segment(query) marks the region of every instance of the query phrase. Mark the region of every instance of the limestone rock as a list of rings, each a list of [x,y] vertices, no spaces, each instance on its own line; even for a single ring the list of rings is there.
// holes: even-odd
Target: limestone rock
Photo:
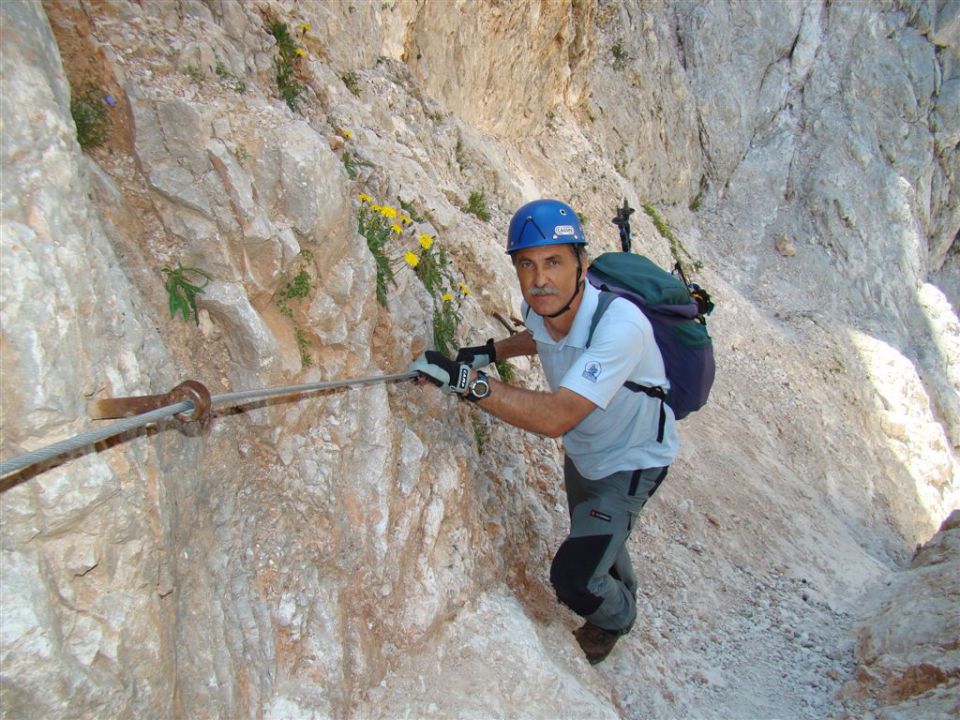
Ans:
[[[861,666],[860,681],[845,688],[847,694],[866,694],[878,699],[877,717],[919,718],[943,712],[946,717],[960,710],[960,649],[956,646],[960,633],[960,565],[960,511],[954,511],[942,524],[940,532],[918,551],[909,568],[899,571],[876,593],[877,597],[870,608],[860,619],[856,657]]]
[[[444,99],[445,105],[467,122],[495,135],[518,139],[542,128],[550,111],[556,111],[561,104],[578,106],[586,96],[586,74],[595,41],[592,31],[594,8],[593,3],[573,2],[554,5],[510,4],[479,7],[464,23],[458,5],[447,3],[401,4],[390,12],[400,16],[398,26],[402,40],[388,37],[387,47],[410,66],[429,94]],[[446,27],[446,32],[432,33],[427,28]],[[488,52],[492,41],[500,49],[495,53]]]
[[[778,252],[785,257],[791,257],[796,255],[796,247],[793,241],[787,236],[782,234],[777,237],[775,245]]]
[[[170,557],[163,537],[171,515],[161,498],[167,491],[164,469],[190,459],[191,451],[181,445],[173,449],[137,440],[99,452],[88,449],[78,460],[3,489],[3,712],[11,717],[64,716],[76,711],[115,716],[126,714],[167,715],[172,711],[174,680],[169,628]],[[2,237],[3,421],[2,452],[7,456],[83,430],[84,399],[106,389],[113,394],[137,394],[166,384],[162,365],[166,359],[152,327],[141,320],[142,294],[127,278],[89,200],[86,175],[73,134],[64,79],[48,24],[38,3],[14,3],[2,8],[4,31],[11,41],[2,58],[4,82],[2,162],[4,168]]]
[[[356,224],[360,192],[411,215],[444,251],[460,318],[457,343],[476,344],[506,332],[492,317],[516,318],[521,298],[502,237],[514,207],[538,195],[568,199],[582,216],[593,254],[618,247],[613,208],[651,203],[672,228],[671,242],[640,212],[634,217],[634,248],[666,264],[679,254],[719,302],[710,322],[720,369],[709,405],[681,425],[682,450],[665,483],[636,522],[630,547],[640,579],[638,623],[602,667],[587,668],[570,633],[580,620],[555,603],[548,572],[567,524],[560,443],[511,428],[469,404],[412,383],[340,388],[220,409],[201,423],[164,422],[11,479],[0,485],[0,649],[5,717],[367,717],[479,715],[635,718],[838,717],[844,712],[945,715],[955,707],[953,654],[932,629],[954,590],[953,528],[919,552],[912,569],[889,575],[957,504],[960,413],[956,231],[960,225],[956,141],[957,14],[952,4],[920,0],[881,3],[463,2],[117,1],[0,2],[4,38],[0,210],[0,448],[5,458],[90,428],[83,411],[89,398],[162,392],[189,376],[216,393],[399,373],[432,341],[435,298],[401,258],[417,245],[414,228],[392,230],[387,252],[398,272],[384,308],[376,300],[376,262]],[[111,133],[106,145],[81,153],[68,105],[90,84],[109,92]],[[171,318],[162,269],[181,263],[209,272],[196,323]],[[285,23],[295,47],[296,111],[280,95],[275,21]],[[888,578],[903,600],[878,596],[867,635],[853,634],[864,588]],[[516,359],[512,383],[543,390],[538,362]],[[487,201],[489,221],[464,209],[478,191]],[[803,250],[787,260],[770,248],[780,236]],[[885,680],[903,702],[870,694]],[[913,637],[900,616],[922,618]]]
[[[585,660],[576,656],[555,632],[542,633],[524,616],[515,599],[499,591],[482,596],[465,607],[447,627],[447,635],[407,660],[405,666],[390,672],[362,710],[362,714],[380,717],[400,716],[409,707],[410,697],[417,697],[418,716],[440,718],[468,714],[491,716],[515,712],[519,704],[531,708],[530,715],[556,717],[620,718],[620,713],[603,691],[581,681]]]
[[[291,361],[283,361],[275,338],[267,325],[250,303],[241,285],[214,281],[205,288],[201,302],[210,314],[213,322],[224,325],[226,335],[238,341],[233,347],[233,362],[240,366],[258,371],[270,370],[277,366],[294,367]]]

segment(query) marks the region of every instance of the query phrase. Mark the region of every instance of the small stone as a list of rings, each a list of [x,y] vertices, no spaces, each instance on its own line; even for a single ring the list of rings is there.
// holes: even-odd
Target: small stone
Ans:
[[[709,679],[706,674],[700,671],[697,671],[690,676],[691,680],[698,685],[705,686],[709,684]]]
[[[796,255],[796,248],[794,243],[787,235],[782,234],[777,237],[775,244],[777,250],[783,257],[791,257]]]

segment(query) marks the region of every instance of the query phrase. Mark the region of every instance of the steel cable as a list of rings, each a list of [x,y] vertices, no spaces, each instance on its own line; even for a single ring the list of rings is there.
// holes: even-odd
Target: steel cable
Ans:
[[[73,437],[0,462],[0,477],[6,476],[126,432],[180,413],[188,413],[194,411],[194,403],[189,400],[180,402],[127,418],[105,427],[88,430]],[[230,407],[261,399],[352,386],[357,386],[411,379],[417,376],[416,371],[341,381],[333,381],[235,392],[212,396],[210,404]]]

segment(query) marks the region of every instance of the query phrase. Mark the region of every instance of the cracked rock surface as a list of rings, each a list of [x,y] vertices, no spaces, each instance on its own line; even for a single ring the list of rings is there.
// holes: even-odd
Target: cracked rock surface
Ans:
[[[0,718],[305,718],[899,718],[951,717],[960,711],[957,647],[960,408],[960,162],[960,14],[955,3],[927,1],[749,3],[624,0],[486,3],[179,0],[20,0],[0,3],[4,51],[0,55],[0,452],[5,459],[87,430],[86,403],[99,398],[162,393],[190,377],[217,393],[399,373],[434,340],[432,296],[413,272],[401,266],[382,306],[376,298],[377,267],[357,224],[360,193],[412,216],[402,244],[424,232],[445,249],[460,296],[458,343],[479,345],[519,315],[520,295],[502,240],[513,209],[536,196],[559,197],[581,212],[593,255],[620,248],[611,218],[625,197],[633,208],[633,248],[667,267],[682,259],[718,304],[709,322],[719,369],[708,407],[680,423],[682,452],[638,521],[629,545],[640,582],[638,622],[602,665],[588,666],[571,634],[580,621],[553,598],[548,568],[567,526],[560,443],[511,429],[469,405],[412,384],[361,386],[223,409],[201,423],[164,422],[1,481],[0,492]],[[182,265],[211,275],[189,322],[172,318],[162,271]],[[69,105],[90,88],[103,100],[110,123],[105,144],[82,152]],[[278,88],[277,22],[285,23],[297,47],[295,110]],[[542,390],[539,363],[517,360],[511,382]],[[472,194],[483,192],[490,219],[466,211]]]

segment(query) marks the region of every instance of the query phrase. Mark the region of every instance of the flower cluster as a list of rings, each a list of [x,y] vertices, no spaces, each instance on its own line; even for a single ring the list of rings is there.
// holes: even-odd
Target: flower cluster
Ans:
[[[276,80],[279,92],[291,110],[297,111],[298,96],[305,89],[305,85],[301,82],[298,61],[306,55],[306,51],[302,48],[298,47],[286,24],[280,20],[274,19],[270,21],[269,29],[270,33],[275,38],[277,46],[277,54],[275,58],[276,70]],[[299,29],[302,38],[310,28],[309,24],[301,22]]]
[[[375,204],[373,198],[365,193],[357,196],[361,204],[358,213],[359,231],[366,239],[377,266],[377,300],[383,306],[387,306],[387,286],[395,283],[395,271],[407,266],[416,273],[433,300],[434,345],[441,352],[448,353],[455,348],[455,334],[461,319],[459,312],[460,303],[470,291],[465,284],[456,278],[444,249],[432,235],[417,231],[409,213],[399,211],[392,206]]]

